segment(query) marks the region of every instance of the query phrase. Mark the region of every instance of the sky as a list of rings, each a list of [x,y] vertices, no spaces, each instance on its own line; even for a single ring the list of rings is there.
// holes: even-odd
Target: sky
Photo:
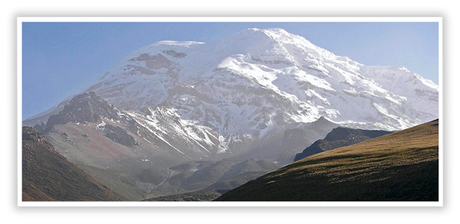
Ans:
[[[431,22],[254,22],[150,22],[146,23],[102,22],[23,22],[22,27],[22,120],[40,113],[55,106],[68,97],[81,91],[93,83],[108,70],[133,52],[140,48],[162,40],[191,41],[199,41],[207,43],[213,43],[227,36],[248,28],[282,28],[288,32],[302,36],[314,44],[340,56],[346,56],[365,65],[396,66],[403,66],[416,73],[438,84],[439,57],[438,32],[438,23]]]

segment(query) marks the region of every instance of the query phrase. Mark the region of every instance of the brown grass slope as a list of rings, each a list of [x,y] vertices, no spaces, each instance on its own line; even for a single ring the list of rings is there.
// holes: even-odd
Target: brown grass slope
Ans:
[[[104,201],[123,200],[123,197],[119,195],[97,182],[91,177],[58,153],[51,144],[46,141],[44,136],[33,128],[29,127],[23,127],[22,156],[22,201]]]
[[[438,201],[438,119],[415,127],[367,141],[310,156],[251,181],[219,197],[217,201],[353,201]]]

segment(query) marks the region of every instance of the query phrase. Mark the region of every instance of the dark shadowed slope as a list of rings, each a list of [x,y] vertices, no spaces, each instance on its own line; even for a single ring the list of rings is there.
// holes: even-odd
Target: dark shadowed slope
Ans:
[[[305,158],[254,180],[221,196],[216,200],[239,201],[438,201],[438,149],[439,145],[438,134],[438,119],[431,122],[398,132],[353,145],[321,153]]]
[[[335,128],[323,139],[315,141],[313,144],[305,149],[300,153],[296,154],[294,162],[311,155],[341,147],[352,145],[361,142],[384,135],[391,133],[392,132],[377,130],[365,130],[340,127]]]
[[[46,141],[44,136],[33,128],[29,127],[23,127],[22,142],[22,201],[103,201],[124,200],[121,196],[113,192],[104,186],[98,183],[76,166],[55,151],[54,147]]]

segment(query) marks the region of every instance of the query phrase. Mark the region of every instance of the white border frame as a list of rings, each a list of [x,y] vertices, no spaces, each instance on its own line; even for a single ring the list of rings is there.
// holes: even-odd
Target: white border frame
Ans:
[[[18,207],[442,207],[444,203],[444,175],[443,131],[444,127],[443,100],[443,17],[17,17],[17,109],[18,113],[17,130],[17,203]],[[61,201],[51,202],[47,202],[43,201],[37,202],[22,201],[22,22],[438,22],[439,45],[438,60],[439,70],[439,150],[439,201],[435,202],[386,202],[382,201],[368,202],[309,202],[305,201],[293,202],[222,202],[218,201],[194,202],[140,202],[136,201],[98,202],[65,202]]]

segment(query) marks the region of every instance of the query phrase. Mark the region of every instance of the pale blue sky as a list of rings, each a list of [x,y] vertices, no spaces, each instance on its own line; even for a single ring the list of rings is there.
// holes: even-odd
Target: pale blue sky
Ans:
[[[22,115],[24,119],[37,114],[56,105],[61,101],[69,96],[78,92],[91,84],[118,62],[137,49],[161,40],[190,40],[211,43],[247,28],[282,28],[291,33],[303,36],[314,44],[330,51],[337,55],[347,56],[356,61],[366,65],[400,65],[438,83],[438,23],[404,22],[389,23],[385,22],[344,22],[340,23],[322,22],[268,23],[244,23],[238,22],[216,23],[97,23],[40,23],[23,23],[23,50],[22,54],[23,72],[22,76],[23,106]]]

